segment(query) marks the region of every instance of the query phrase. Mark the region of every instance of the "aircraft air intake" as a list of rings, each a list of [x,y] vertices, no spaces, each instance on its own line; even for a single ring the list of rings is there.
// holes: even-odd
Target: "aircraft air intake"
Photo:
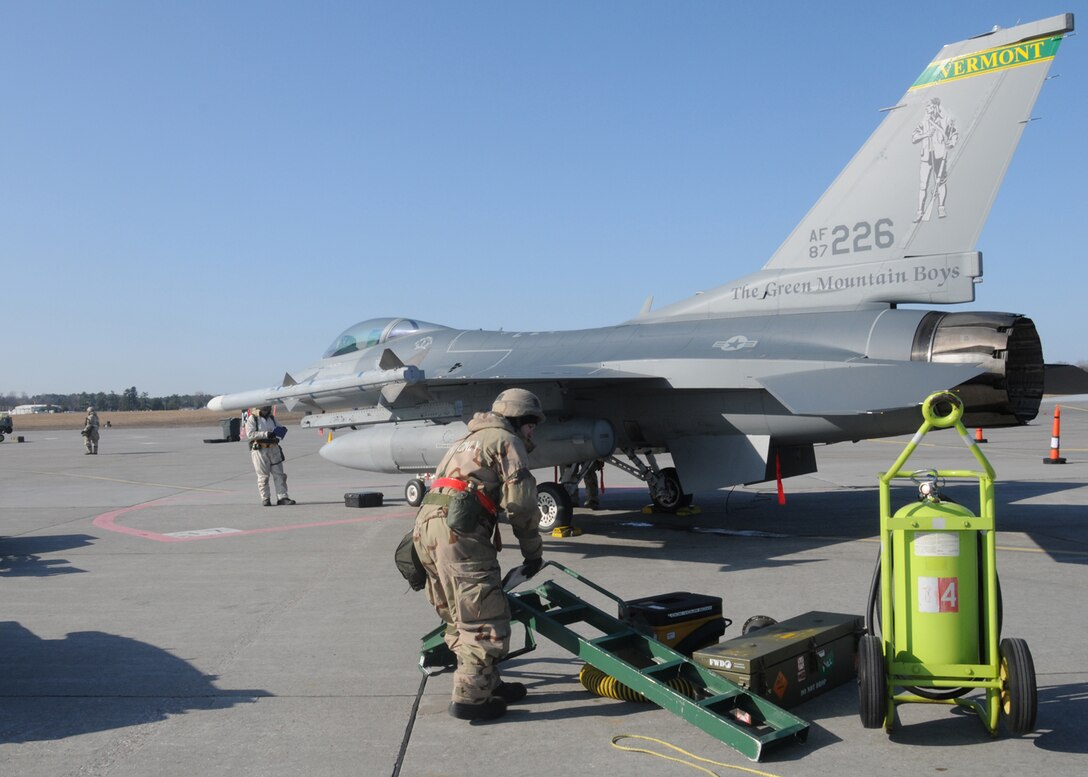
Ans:
[[[950,313],[930,312],[921,321],[916,331],[911,360],[958,364],[976,364],[985,369],[984,373],[956,387],[964,402],[966,410],[963,420],[966,426],[998,427],[1024,424],[1036,418],[1044,390],[1044,367],[1041,343],[1034,322],[1029,318],[1014,314],[987,312],[964,312]]]

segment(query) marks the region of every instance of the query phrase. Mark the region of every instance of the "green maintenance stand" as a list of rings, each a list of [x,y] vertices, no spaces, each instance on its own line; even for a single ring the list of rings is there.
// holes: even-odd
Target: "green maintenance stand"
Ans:
[[[805,742],[810,724],[761,697],[700,666],[654,638],[636,631],[631,625],[592,606],[550,580],[533,589],[507,593],[513,618],[525,626],[525,646],[507,656],[513,658],[535,649],[534,630],[656,704],[696,726],[756,762],[764,753],[787,742]],[[427,675],[455,667],[457,661],[443,641],[444,624],[424,636],[419,667]],[[622,613],[627,603],[561,564],[549,561],[544,566],[553,566],[620,604]],[[570,627],[584,623],[602,634],[595,638],[581,636]],[[673,688],[669,682],[692,693],[691,697]]]
[[[1037,704],[1034,666],[1025,641],[1018,639],[999,640],[1000,622],[995,543],[994,470],[962,423],[963,401],[947,391],[928,396],[922,408],[924,422],[890,470],[879,475],[880,519],[880,635],[865,634],[859,644],[859,709],[864,727],[893,729],[897,705],[908,703],[934,703],[963,706],[976,712],[991,736],[996,736],[1001,712],[1011,733],[1019,734],[1033,731]],[[905,464],[930,429],[955,427],[982,470],[903,470]],[[979,515],[940,497],[937,485],[950,479],[977,480],[979,487]],[[891,514],[890,483],[906,477],[919,484],[920,500]],[[984,702],[960,697],[974,689],[985,690]]]

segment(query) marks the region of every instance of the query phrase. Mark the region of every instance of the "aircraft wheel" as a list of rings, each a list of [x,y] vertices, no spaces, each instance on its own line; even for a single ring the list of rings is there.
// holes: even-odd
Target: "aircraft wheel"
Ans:
[[[573,503],[569,494],[563,486],[557,483],[550,482],[538,484],[538,505],[540,513],[539,529],[545,533],[550,533],[552,529],[570,526],[573,514]]]
[[[651,490],[650,496],[655,507],[662,512],[675,512],[679,509],[691,505],[692,495],[684,493],[676,469],[671,466],[660,471],[663,482],[659,491]]]
[[[428,490],[425,484],[421,479],[414,478],[409,480],[405,487],[405,499],[410,506],[417,507],[421,504]]]
[[[1035,671],[1031,654],[1025,641],[1017,638],[1009,638],[1001,641],[999,647],[1000,663],[999,676],[1002,682],[1000,697],[1001,711],[1004,715],[1007,729],[1012,735],[1020,735],[1032,732],[1035,727],[1037,707],[1037,692]]]
[[[866,634],[861,637],[858,647],[858,686],[859,712],[863,726],[871,729],[883,726],[886,713],[886,695],[882,643],[880,638],[870,634]]]
[[[5,438],[3,434],[1,432],[0,434],[0,442],[3,442]]]

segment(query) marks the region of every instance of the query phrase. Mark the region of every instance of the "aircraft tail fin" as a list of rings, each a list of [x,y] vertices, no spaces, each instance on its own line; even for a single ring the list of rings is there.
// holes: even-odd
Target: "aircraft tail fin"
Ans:
[[[897,103],[886,110],[885,119],[759,272],[656,312],[650,318],[829,308],[853,308],[870,304],[971,302],[983,266],[975,245],[1063,35],[1073,29],[1073,14],[1064,14],[945,45]]]
[[[909,256],[940,255],[972,252],[1063,35],[1074,27],[1071,13],[946,45],[887,114],[882,123],[769,261],[763,269],[869,263]]]

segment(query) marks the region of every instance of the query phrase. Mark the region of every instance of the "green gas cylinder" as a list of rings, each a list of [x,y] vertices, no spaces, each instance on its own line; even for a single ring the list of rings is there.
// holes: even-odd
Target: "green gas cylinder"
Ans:
[[[926,497],[897,511],[895,517],[918,529],[892,531],[892,557],[894,570],[893,627],[897,661],[934,665],[947,664],[973,664],[979,661],[980,620],[979,609],[978,531],[961,528],[972,524],[975,515],[963,506],[936,498]]]

